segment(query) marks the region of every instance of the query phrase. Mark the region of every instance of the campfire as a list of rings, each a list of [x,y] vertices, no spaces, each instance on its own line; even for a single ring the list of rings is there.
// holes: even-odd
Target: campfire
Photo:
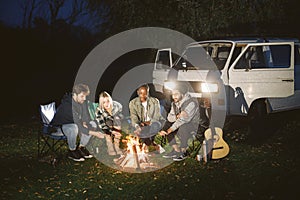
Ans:
[[[157,168],[154,164],[149,161],[149,157],[148,152],[145,151],[146,147],[145,144],[141,144],[138,137],[131,135],[129,135],[122,142],[126,144],[126,152],[119,158],[113,161],[123,169],[127,169],[144,170],[148,168]]]

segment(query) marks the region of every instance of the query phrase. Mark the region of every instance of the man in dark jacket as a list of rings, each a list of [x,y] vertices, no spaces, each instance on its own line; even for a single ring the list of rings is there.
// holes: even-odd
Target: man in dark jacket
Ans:
[[[87,85],[82,84],[78,84],[73,87],[73,94],[67,94],[63,97],[62,101],[57,110],[51,124],[56,125],[62,125],[62,132],[66,135],[68,143],[69,148],[68,157],[75,161],[83,161],[87,158],[93,157],[85,147],[89,141],[90,137],[93,135],[99,138],[104,138],[104,135],[96,130],[96,124],[92,122],[90,117],[86,100],[86,96],[88,96],[90,91]],[[78,134],[80,137],[80,143],[78,149],[76,146],[76,142]]]

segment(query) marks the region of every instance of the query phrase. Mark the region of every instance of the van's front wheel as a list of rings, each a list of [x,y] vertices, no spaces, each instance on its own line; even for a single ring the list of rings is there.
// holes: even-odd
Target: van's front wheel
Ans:
[[[268,116],[266,103],[264,99],[262,99],[254,102],[251,106],[249,110],[248,117],[248,136],[250,141],[256,142],[260,142],[261,139],[268,135],[268,133],[267,133],[269,128],[268,121]]]

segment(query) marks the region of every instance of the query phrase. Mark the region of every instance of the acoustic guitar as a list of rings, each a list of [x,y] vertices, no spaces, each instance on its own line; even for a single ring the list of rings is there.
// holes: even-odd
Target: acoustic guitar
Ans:
[[[219,159],[224,157],[228,155],[229,153],[229,146],[223,139],[223,132],[221,128],[216,127],[214,128],[208,128],[204,133],[205,139],[207,142],[206,144],[208,147],[206,152],[208,152],[210,153],[209,157],[212,159]],[[206,156],[205,154],[204,156]]]

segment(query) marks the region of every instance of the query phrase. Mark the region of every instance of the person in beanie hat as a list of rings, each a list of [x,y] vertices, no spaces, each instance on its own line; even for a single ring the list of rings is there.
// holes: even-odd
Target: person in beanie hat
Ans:
[[[198,127],[199,120],[200,118],[199,107],[197,99],[191,97],[191,96],[188,92],[188,87],[183,83],[177,85],[175,89],[172,90],[172,97],[173,101],[171,104],[171,108],[169,114],[168,112],[167,121],[162,130],[159,134],[166,137],[169,143],[173,148],[173,150],[162,157],[167,158],[171,158],[175,161],[179,161],[184,160],[187,156],[186,152],[188,145],[188,138],[192,137],[191,132],[193,131],[197,131]],[[180,140],[180,146],[176,143],[175,134]]]

